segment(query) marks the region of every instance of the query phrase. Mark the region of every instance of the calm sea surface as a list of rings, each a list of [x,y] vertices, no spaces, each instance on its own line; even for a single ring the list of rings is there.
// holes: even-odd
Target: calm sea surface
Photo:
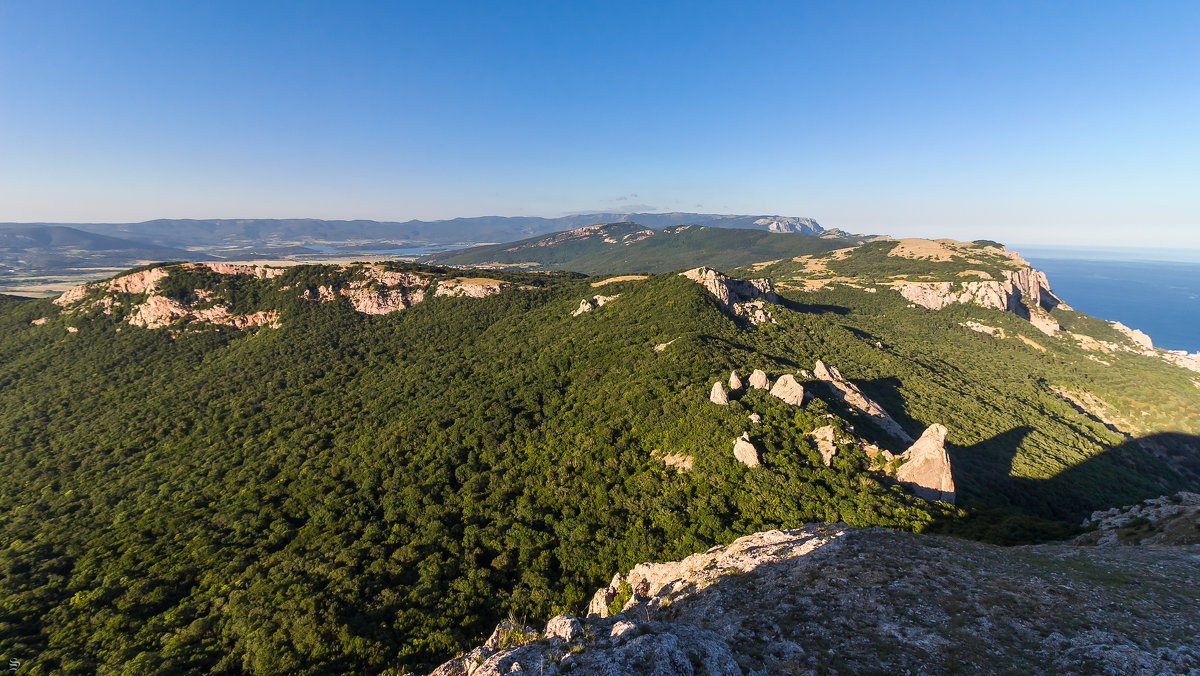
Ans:
[[[1200,252],[1182,251],[1071,249],[1014,246],[1033,266],[1046,274],[1053,291],[1067,303],[1082,312],[1108,320],[1116,320],[1147,333],[1157,347],[1186,350],[1192,352],[1200,351]]]

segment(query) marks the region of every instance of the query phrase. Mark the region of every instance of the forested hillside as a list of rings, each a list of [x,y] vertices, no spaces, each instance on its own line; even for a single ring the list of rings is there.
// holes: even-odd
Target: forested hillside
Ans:
[[[1032,333],[1028,321],[1006,311],[957,304],[935,312],[913,306],[897,292],[830,284],[815,292],[789,291],[766,308],[774,319],[755,325],[729,314],[704,287],[675,273],[609,282],[570,274],[479,273],[424,266],[301,266],[268,272],[177,265],[142,272],[140,285],[115,280],[63,298],[0,303],[0,648],[34,673],[153,672],[263,673],[396,672],[428,667],[477,641],[507,612],[530,620],[582,609],[594,589],[639,561],[679,558],[752,532],[819,521],[955,532],[1004,542],[1062,534],[1085,512],[1194,486],[1192,456],[1151,452],[1059,394],[1078,391],[1150,412],[1137,435],[1186,449],[1200,430],[1200,391],[1191,372],[1146,355],[1118,352],[1093,361],[1075,342]],[[920,500],[882,474],[862,450],[867,441],[900,452],[897,442],[802,377],[818,358],[832,364],[888,410],[914,438],[932,423],[946,424],[960,507]],[[772,376],[795,373],[813,397],[800,408],[750,389],[720,407],[708,401],[712,382],[758,368]],[[844,440],[826,467],[810,432],[830,424]],[[746,467],[733,458],[733,440],[745,432],[759,449],[760,467]],[[1008,331],[1003,339],[964,327],[971,320]],[[604,305],[579,313],[580,301],[605,294]],[[689,457],[689,469],[664,460]]]
[[[706,265],[724,269],[767,260],[825,252],[862,243],[866,238],[855,236],[823,236],[694,225],[677,225],[655,230],[635,223],[620,222],[584,227],[503,244],[480,246],[434,254],[424,258],[426,262],[451,265],[478,266],[499,269],[550,270],[569,270],[591,274],[619,271],[632,272],[662,272],[700,265]]]

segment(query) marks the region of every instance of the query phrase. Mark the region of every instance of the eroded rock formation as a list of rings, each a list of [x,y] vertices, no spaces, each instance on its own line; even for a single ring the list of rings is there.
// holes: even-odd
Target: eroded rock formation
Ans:
[[[941,309],[953,303],[965,303],[1008,311],[1030,321],[1038,329],[1049,335],[1055,335],[1062,329],[1048,312],[1057,307],[1069,308],[1050,289],[1048,281],[1044,273],[1032,268],[1003,271],[1005,280],[971,281],[958,283],[950,282],[919,282],[897,281],[892,286],[905,298],[915,304],[934,310]]]
[[[769,394],[778,398],[784,402],[790,405],[799,407],[803,405],[804,395],[804,389],[795,379],[791,374],[785,374],[779,378],[770,390]]]
[[[758,452],[756,448],[749,438],[748,433],[744,433],[734,442],[734,455],[737,460],[749,467],[754,467],[759,465]]]
[[[750,376],[749,383],[751,388],[760,389],[768,389],[768,380],[765,372],[755,369]]]
[[[741,280],[729,277],[711,268],[703,267],[685,271],[682,275],[702,285],[715,296],[724,310],[733,314],[747,317],[752,323],[775,322],[765,307],[762,301],[774,303],[779,300],[770,279]]]
[[[856,386],[845,379],[837,368],[828,366],[823,361],[818,360],[815,365],[813,373],[815,378],[825,383],[832,394],[848,405],[860,411],[868,416],[881,428],[896,438],[907,443],[914,441],[887,412],[884,408],[868,397]]]
[[[720,405],[727,405],[729,401],[723,385],[719,380],[713,384],[710,393],[710,401],[715,404]]]
[[[955,487],[951,470],[949,457],[945,449],[946,428],[938,423],[927,428],[918,440],[900,456],[907,460],[897,471],[896,476],[897,481],[906,486],[916,495],[928,500],[938,500],[953,504],[955,500]]]
[[[735,391],[741,389],[742,383],[740,378],[735,370],[731,371],[729,379],[729,386],[731,391]]]
[[[817,444],[818,450],[825,465],[830,467],[833,457],[837,451],[836,444],[836,433],[833,427],[828,425],[815,429],[811,434]]]

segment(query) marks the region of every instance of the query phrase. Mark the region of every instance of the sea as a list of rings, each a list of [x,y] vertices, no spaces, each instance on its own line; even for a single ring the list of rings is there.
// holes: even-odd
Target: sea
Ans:
[[[1045,273],[1055,294],[1076,309],[1099,318],[1118,321],[1147,333],[1157,348],[1200,352],[1200,250],[1184,249],[1025,246],[1013,245],[1010,249],[1018,251],[1035,268]]]

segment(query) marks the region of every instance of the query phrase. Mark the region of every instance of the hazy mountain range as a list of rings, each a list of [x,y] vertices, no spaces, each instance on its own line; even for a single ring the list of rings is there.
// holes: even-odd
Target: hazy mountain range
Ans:
[[[66,227],[85,232],[150,243],[158,246],[187,248],[246,247],[269,248],[312,245],[354,249],[366,243],[381,243],[394,246],[458,245],[510,241],[547,233],[602,223],[634,222],[652,229],[684,224],[815,234],[825,230],[815,220],[808,218],[754,215],[731,215],[684,213],[611,213],[574,214],[557,218],[488,216],[431,221],[411,220],[403,222],[363,220],[279,219],[162,219],[133,223],[0,223],[0,229],[17,227],[29,231],[50,227]]]

